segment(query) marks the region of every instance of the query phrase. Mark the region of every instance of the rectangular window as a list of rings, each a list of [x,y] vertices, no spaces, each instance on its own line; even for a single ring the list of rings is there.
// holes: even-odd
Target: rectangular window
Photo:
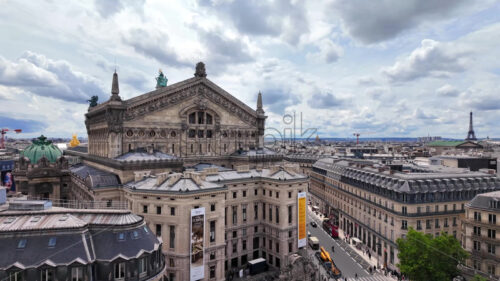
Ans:
[[[244,189],[243,193],[243,197],[246,197],[246,191]]]
[[[258,218],[258,204],[256,204],[258,203],[254,204],[254,220],[257,220]]]
[[[288,251],[289,253],[293,252],[293,244],[294,243],[290,242],[288,244]]]
[[[481,221],[481,213],[479,212],[474,212],[474,220],[477,221]]]
[[[210,221],[210,242],[215,242],[215,233],[216,221]]]
[[[143,213],[148,213],[148,206],[147,205],[143,205]]]
[[[269,206],[269,221],[272,222],[272,206]]]
[[[210,266],[210,277],[208,278],[212,279],[215,278],[215,266]]]
[[[488,220],[490,224],[496,224],[496,215],[494,214],[489,214],[488,216]]]
[[[402,220],[402,224],[401,229],[404,229],[402,230],[407,229],[407,221],[406,220]]]
[[[423,229],[422,228],[421,225],[421,221],[419,220],[417,220],[417,225],[416,229],[419,230]]]
[[[156,235],[159,237],[161,237],[162,225],[160,224],[156,224]]]
[[[212,212],[216,210],[216,206],[215,203],[212,203],[210,207],[210,209]]]
[[[248,206],[244,205],[242,207],[242,216],[243,222],[246,222],[247,220],[247,207]]]
[[[279,198],[279,192],[276,192],[276,198]]]
[[[276,223],[279,224],[279,217],[280,219],[279,214],[279,208],[277,205],[275,209],[276,219]]]
[[[262,203],[263,208],[261,209],[263,210],[262,213],[262,219],[265,220],[266,218],[266,204],[264,203]]]
[[[288,192],[288,198],[292,198],[292,192]]]
[[[54,281],[54,273],[52,269],[42,269],[41,272],[41,281]]]
[[[473,229],[473,234],[477,236],[480,236],[481,234],[481,228],[476,226],[474,226]]]
[[[490,238],[495,239],[496,237],[496,230],[488,229],[488,238]]]
[[[216,256],[216,253],[215,252],[211,252],[210,255],[210,260],[215,260]]]
[[[258,190],[256,189],[254,189],[254,195],[257,196],[258,194]]]
[[[123,263],[115,263],[114,266],[114,278],[117,279],[124,279],[125,275],[125,263],[121,262]]]
[[[236,253],[237,249],[237,242],[233,242],[232,247],[232,253]]]
[[[169,264],[171,268],[175,267],[175,260],[173,258],[169,258]]]
[[[81,267],[72,267],[71,270],[71,281],[83,281],[83,268]]]
[[[8,277],[9,277],[8,279],[4,279],[4,280],[13,281],[21,281],[25,280],[23,278],[23,273],[20,271],[16,272],[10,272]]]
[[[439,223],[439,219],[435,219],[435,228],[439,228],[440,227]]]
[[[236,225],[237,223],[237,206],[233,206],[232,209],[232,221],[233,225]]]
[[[233,192],[233,199],[237,198],[237,192]]]
[[[225,207],[224,214],[224,223],[226,227],[227,225],[227,209],[229,208]]]
[[[147,271],[147,261],[145,257],[144,258],[140,258],[139,261],[139,276],[141,277],[145,275],[146,275]]]
[[[170,209],[170,214],[171,216],[175,216],[175,209],[176,208],[172,207]]]
[[[293,206],[288,206],[288,223],[291,224],[293,219],[292,210],[293,212],[292,207]]]
[[[246,250],[247,242],[246,244],[247,241],[246,240],[242,240],[242,250]]]
[[[444,221],[444,227],[448,227],[448,218],[445,218]]]
[[[473,241],[473,249],[476,251],[480,251],[481,247],[481,245],[479,241]]]
[[[175,226],[170,226],[170,245],[169,245],[171,249],[174,249],[175,247]]]
[[[457,218],[455,217],[453,217],[453,226],[457,226]]]
[[[496,248],[495,245],[491,244],[487,244],[488,252],[488,253],[493,254],[497,253],[496,252]]]
[[[275,249],[276,253],[279,253],[280,248],[279,245],[280,247],[279,243],[276,243],[275,247],[276,245]]]
[[[156,213],[160,215],[162,212],[162,207],[161,206],[157,206],[156,209]]]

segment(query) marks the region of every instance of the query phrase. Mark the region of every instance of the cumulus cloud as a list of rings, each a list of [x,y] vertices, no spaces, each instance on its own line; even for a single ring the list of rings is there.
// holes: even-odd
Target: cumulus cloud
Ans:
[[[432,114],[426,113],[419,108],[418,108],[414,110],[413,115],[414,118],[425,120],[433,120],[438,118],[438,117]]]
[[[300,101],[298,97],[289,91],[284,89],[274,88],[269,88],[262,91],[263,104],[265,108],[269,109],[273,113],[282,115],[285,111],[287,107],[298,104]]]
[[[74,70],[68,62],[61,60],[52,60],[42,55],[27,50],[17,61],[10,61],[0,57],[0,84],[7,86],[21,88],[38,95],[74,102],[85,103],[90,96],[97,95],[101,98],[105,96],[103,91],[99,85],[98,81],[94,78]]]
[[[399,60],[391,67],[382,68],[382,73],[392,82],[405,82],[424,77],[436,77],[441,78],[446,77],[450,77],[452,73],[463,72],[466,68],[466,63],[468,62],[470,51],[459,49],[447,44],[438,42],[430,39],[425,39],[421,41],[421,46],[413,51],[410,55]]]
[[[460,93],[460,91],[452,85],[446,84],[436,90],[436,94],[440,95],[438,96],[454,97],[458,96]]]
[[[218,72],[225,69],[227,65],[231,64],[232,65],[250,62],[254,60],[250,53],[249,49],[246,43],[241,40],[241,38],[230,38],[224,35],[218,30],[205,30],[198,26],[193,26],[197,31],[198,36],[202,46],[204,49],[204,61],[210,64],[212,71]]]
[[[131,7],[137,11],[143,12],[142,11],[145,0],[103,0],[105,1],[99,0],[94,0],[94,4],[97,11],[103,18],[107,18],[112,16],[118,13],[127,7]]]
[[[144,56],[152,58],[163,64],[175,67],[192,67],[193,62],[184,58],[174,50],[169,41],[169,37],[167,33],[161,30],[157,29],[131,28],[127,33],[122,36],[122,41],[133,48],[137,52],[144,55]]]
[[[287,42],[293,45],[299,43],[301,36],[309,31],[309,24],[305,12],[304,1],[283,0],[269,1],[254,0],[242,1],[232,1],[198,0],[199,6],[208,9],[209,13],[218,15],[222,21],[229,21],[239,32],[244,34],[262,36],[262,35],[275,37],[279,36]]]
[[[326,63],[333,63],[337,61],[342,55],[343,51],[342,47],[336,44],[332,41],[330,39],[326,39],[321,41],[318,45],[319,51],[317,52],[312,53],[308,53],[306,56],[307,58]]]
[[[363,43],[367,44],[381,42],[395,37],[405,31],[413,28],[427,22],[439,21],[454,15],[468,1],[462,0],[442,0],[438,1],[416,0],[407,0],[403,1],[397,0],[371,1],[359,0],[334,0],[331,7],[335,11],[341,19],[344,28],[349,35]],[[331,13],[330,8],[326,13]]]
[[[345,104],[345,101],[334,96],[333,94],[329,93],[316,93],[312,95],[312,96],[308,101],[308,105],[314,108],[329,109],[327,108],[337,107],[341,106]]]

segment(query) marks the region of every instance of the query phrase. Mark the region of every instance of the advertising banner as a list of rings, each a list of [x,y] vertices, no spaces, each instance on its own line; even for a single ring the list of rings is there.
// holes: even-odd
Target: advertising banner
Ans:
[[[306,192],[302,192],[298,193],[298,205],[297,203],[298,208],[297,212],[298,218],[298,248],[304,247],[307,245],[306,216]]]
[[[191,226],[190,261],[190,281],[200,280],[204,278],[204,237],[205,229],[204,231],[205,219],[205,208],[201,207],[203,208],[191,209]]]

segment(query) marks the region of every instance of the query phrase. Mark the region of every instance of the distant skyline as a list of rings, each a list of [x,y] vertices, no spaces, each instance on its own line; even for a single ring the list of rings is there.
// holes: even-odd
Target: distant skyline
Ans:
[[[500,137],[500,52],[500,1],[484,0],[475,1],[455,0],[428,1],[418,0],[389,0],[373,1],[351,0],[312,1],[288,0],[236,0],[140,1],[127,0],[70,2],[64,1],[25,2],[0,0],[0,35],[2,39],[0,46],[0,128],[24,129],[23,135],[7,134],[8,137],[32,138],[41,135],[70,138],[73,133],[86,138],[84,119],[90,96],[98,94],[100,103],[109,99],[112,75],[116,67],[120,83],[120,95],[126,99],[154,90],[156,76],[160,67],[169,80],[168,85],[193,77],[195,63],[204,61],[209,79],[251,107],[256,108],[257,92],[262,91],[268,127],[283,130],[283,114],[303,113],[303,128],[316,128],[320,137],[353,138],[352,133],[359,132],[364,137],[402,137],[441,136],[445,138],[465,139],[468,130],[469,112],[474,111],[474,129],[478,139]]]

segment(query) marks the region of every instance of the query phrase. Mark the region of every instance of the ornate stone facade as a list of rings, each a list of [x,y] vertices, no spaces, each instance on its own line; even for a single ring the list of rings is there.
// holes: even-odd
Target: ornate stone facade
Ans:
[[[196,68],[195,77],[182,81],[166,87],[161,87],[151,92],[123,101],[118,97],[118,78],[116,72],[113,77],[112,97],[106,102],[95,107],[91,107],[86,115],[86,124],[89,140],[89,154],[109,158],[113,158],[128,152],[149,147],[159,151],[180,157],[187,157],[200,155],[207,156],[221,156],[230,155],[238,151],[262,148],[265,122],[266,117],[262,107],[262,99],[259,92],[258,109],[254,110],[241,102],[206,78],[204,63],[199,63]]]

